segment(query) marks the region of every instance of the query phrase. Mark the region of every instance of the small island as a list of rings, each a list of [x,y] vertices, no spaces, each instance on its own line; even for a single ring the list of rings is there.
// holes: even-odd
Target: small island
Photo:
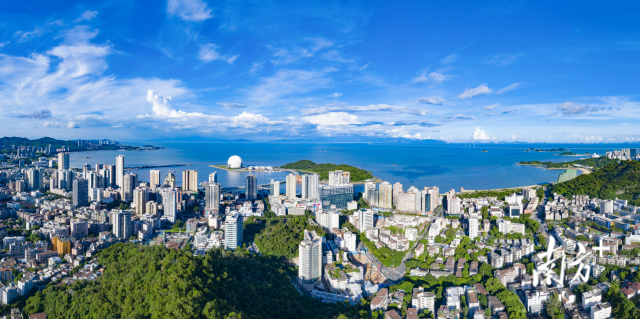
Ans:
[[[525,152],[558,152],[569,151],[569,150],[562,148],[541,149],[528,148],[530,149],[525,150]]]
[[[482,152],[489,152],[486,150],[482,150]]]
[[[544,162],[538,161],[522,161],[516,164],[521,165],[528,165],[540,167],[550,169],[562,169],[580,167],[587,167],[593,169],[598,169],[603,167],[613,162],[618,162],[614,159],[610,159],[606,157],[600,157],[596,158],[581,159],[573,161],[561,162],[554,162],[548,161]]]
[[[554,154],[554,155],[565,156],[589,156],[592,155],[588,152],[587,152],[584,154],[580,154],[569,151],[566,151],[558,154]]]
[[[344,164],[337,165],[331,163],[317,164],[309,160],[302,160],[281,166],[282,169],[287,169],[298,170],[302,172],[318,173],[320,180],[328,180],[329,171],[340,170],[350,172],[352,182],[364,182],[375,178],[371,172],[352,166]]]

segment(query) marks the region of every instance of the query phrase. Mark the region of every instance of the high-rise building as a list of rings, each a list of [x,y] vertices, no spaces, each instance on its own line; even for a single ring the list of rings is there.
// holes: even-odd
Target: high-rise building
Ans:
[[[146,204],[145,213],[151,216],[153,216],[157,215],[158,211],[158,206],[156,202],[154,201],[148,201]]]
[[[138,181],[137,174],[133,174],[132,173],[125,175],[123,178],[123,185],[121,189],[121,195],[123,199],[123,201],[128,202],[134,201],[133,200],[133,192],[136,187],[137,187],[138,183]]]
[[[131,219],[131,213],[128,211],[116,210],[111,211],[111,219],[113,227],[113,233],[116,238],[122,239],[126,239],[130,238],[133,234]]]
[[[108,173],[105,173],[105,176],[107,176],[110,178],[109,187],[115,187],[113,186],[117,185],[116,178],[116,165],[105,165],[105,171],[108,171]]]
[[[476,213],[472,213],[469,215],[468,226],[468,230],[469,238],[473,240],[474,239],[479,236],[479,221],[480,219],[478,214]]]
[[[161,185],[160,182],[160,174],[161,174],[160,170],[150,170],[150,186],[151,188],[158,187]]]
[[[302,183],[301,198],[306,199],[319,199],[319,174],[306,174],[302,176]]]
[[[28,184],[30,189],[33,190],[39,190],[43,188],[44,186],[44,172],[42,169],[38,168],[32,168],[27,171],[28,177]]]
[[[209,174],[209,183],[217,183],[218,181],[217,176],[217,172],[213,172]]]
[[[58,170],[65,170],[69,169],[69,153],[63,152],[59,153],[58,154]]]
[[[460,198],[456,196],[455,190],[451,189],[447,194],[447,214],[450,216],[458,216],[460,215],[461,207],[461,202]]]
[[[64,189],[62,190],[68,191],[72,190],[73,186],[74,172],[71,170],[59,170],[58,173],[58,189]]]
[[[367,202],[370,207],[379,207],[379,191],[375,187],[373,188],[368,189],[367,194],[368,201]]]
[[[137,187],[139,188],[134,189],[133,194],[135,209],[135,213],[137,216],[141,216],[145,214],[146,212],[146,202],[147,204],[149,194],[148,190],[149,189]]]
[[[378,207],[382,209],[386,209],[389,210],[393,208],[393,204],[392,200],[393,196],[393,190],[392,185],[388,182],[383,182],[379,184],[379,194]]]
[[[436,186],[431,187],[424,187],[422,194],[422,204],[421,211],[426,212],[433,212],[439,206],[440,202],[439,188]]]
[[[348,184],[350,184],[350,172],[346,172],[341,170],[338,170],[334,171],[330,171],[329,174],[329,186],[338,186]]]
[[[272,179],[270,185],[270,195],[272,196],[276,196],[280,195],[280,181],[276,181]]]
[[[304,285],[312,285],[322,278],[322,239],[313,231],[309,232],[305,228],[303,240],[299,245],[299,277]]]
[[[359,225],[358,226],[358,230],[362,233],[364,233],[367,229],[374,228],[374,214],[372,210],[365,209],[361,209],[357,211]]]
[[[225,222],[225,238],[224,243],[225,249],[235,250],[238,247],[242,247],[243,233],[243,217],[239,214],[233,213],[226,216]]]
[[[164,188],[161,192],[162,195],[163,215],[168,220],[173,223],[175,223],[177,218],[177,192],[172,188]]]
[[[288,174],[286,178],[286,196],[289,198],[296,198],[296,194],[297,190],[296,191],[297,185],[297,175],[292,174]]]
[[[198,172],[195,170],[186,170],[182,172],[182,190],[185,191],[197,192],[198,188]]]
[[[333,229],[339,229],[340,227],[339,220],[341,215],[337,212],[327,211],[320,211],[316,213],[316,220],[320,226],[324,227],[330,231]]]
[[[174,172],[169,171],[164,181],[164,186],[167,186],[171,188],[175,188],[176,186],[176,179],[174,174],[172,173]]]
[[[123,155],[118,155],[116,159],[116,185],[121,188],[124,184],[124,170],[125,160]]]
[[[344,184],[346,185],[334,186],[322,186],[320,189],[320,199],[322,203],[323,207],[332,208],[342,209],[347,208],[349,202],[352,202],[354,198],[353,184]]]
[[[246,177],[245,186],[245,198],[248,200],[256,200],[257,198],[257,177],[253,175],[249,175]]]
[[[364,201],[370,205],[371,198],[369,197],[370,191],[371,189],[375,189],[376,187],[375,183],[371,182],[366,182],[364,188],[363,194],[362,196]],[[377,203],[377,198],[376,201]]]
[[[356,245],[356,241],[357,235],[349,231],[344,234],[344,236],[345,246],[348,251],[352,252],[356,252],[357,248]]]
[[[612,214],[614,209],[614,204],[613,200],[602,200],[600,203],[600,213],[603,214]]]
[[[218,213],[220,208],[221,186],[220,184],[214,182],[210,182],[206,184],[205,191],[205,201],[206,205],[204,210],[208,212]]]
[[[400,193],[404,192],[402,183],[396,182],[397,183],[393,184],[393,192],[392,198],[393,206],[397,206],[398,196]]]
[[[89,189],[87,180],[82,178],[78,178],[73,180],[73,205],[79,207],[88,205],[89,194],[88,193]]]

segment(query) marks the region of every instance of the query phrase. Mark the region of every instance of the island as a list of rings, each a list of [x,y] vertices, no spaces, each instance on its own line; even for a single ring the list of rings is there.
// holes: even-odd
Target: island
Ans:
[[[565,156],[589,156],[592,155],[588,152],[587,152],[584,154],[580,154],[569,151],[566,151],[558,154],[554,154],[554,155]]]
[[[617,162],[617,159],[610,159],[606,157],[599,157],[595,158],[590,158],[564,162],[554,162],[548,161],[544,162],[538,161],[522,161],[516,164],[523,165],[529,165],[541,167],[549,169],[556,169],[577,168],[584,167],[592,169],[598,169],[603,167],[613,162]]]
[[[350,172],[352,182],[364,182],[375,178],[371,172],[352,166],[344,164],[339,165],[330,163],[318,164],[306,159],[291,163],[281,166],[282,169],[298,170],[302,172],[318,173],[321,180],[328,180],[329,171],[333,171],[340,170]]]
[[[562,148],[541,149],[528,148],[530,149],[525,150],[525,152],[556,152],[569,151],[569,150]]]

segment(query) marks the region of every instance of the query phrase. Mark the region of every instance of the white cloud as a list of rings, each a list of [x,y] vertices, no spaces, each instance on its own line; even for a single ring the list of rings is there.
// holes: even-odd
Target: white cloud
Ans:
[[[79,18],[75,20],[74,21],[74,22],[87,21],[91,20],[97,16],[98,12],[99,11],[94,11],[88,10],[84,12],[83,12]]]
[[[251,69],[248,71],[251,73],[255,73],[261,69],[263,68],[263,66],[264,62],[253,62]]]
[[[568,116],[573,116],[580,115],[592,112],[597,112],[601,111],[605,109],[604,107],[590,107],[589,105],[581,106],[576,103],[572,102],[565,102],[557,106],[557,110],[563,115]]]
[[[224,109],[233,109],[246,108],[246,104],[227,102],[217,102],[216,104],[220,105],[224,107]]]
[[[486,132],[477,127],[475,131],[473,132],[472,136],[473,140],[488,140],[492,139],[486,134]]]
[[[458,55],[456,53],[452,53],[443,59],[442,62],[444,64],[449,64],[454,62],[458,59]]]
[[[237,59],[239,55],[237,55],[230,57],[221,54],[216,50],[219,48],[216,44],[211,43],[205,44],[200,46],[199,55],[199,59],[204,62],[210,62],[216,60],[222,60],[232,65],[236,59]]]
[[[310,116],[303,117],[302,119],[310,123],[322,126],[349,125],[352,124],[360,124],[357,120],[358,116],[344,112],[330,112],[330,113],[314,115]]]
[[[45,31],[40,28],[36,27],[33,31],[17,31],[14,36],[18,36],[20,37],[18,41],[19,42],[24,42],[44,34]]]
[[[212,17],[211,11],[208,7],[206,3],[201,0],[168,0],[167,5],[167,12],[171,15],[177,15],[182,19],[188,21],[194,21],[196,22],[203,21]]]
[[[282,64],[286,64],[290,63],[295,62],[303,58],[307,58],[312,57],[320,50],[324,48],[330,47],[334,45],[334,43],[328,40],[321,38],[309,38],[305,40],[311,42],[311,45],[307,47],[296,47],[290,50],[283,48],[272,48],[270,45],[269,48],[271,48],[275,51],[273,55],[275,59],[270,61],[275,65]]]
[[[449,80],[454,76],[444,74],[440,72],[440,70],[434,72],[428,73],[428,69],[424,69],[416,78],[412,79],[412,82],[417,83],[428,83],[431,85],[441,84],[443,82],[447,80]]]
[[[370,63],[370,62],[366,64],[359,68],[359,71],[362,71],[369,67]]]
[[[42,125],[43,128],[60,128],[60,125],[58,123],[52,122],[44,122]]]
[[[497,103],[495,104],[489,105],[484,107],[484,109],[488,110],[492,110],[499,106],[501,104]]]
[[[322,59],[336,62],[345,63],[351,63],[355,61],[356,60],[351,59],[347,59],[341,56],[339,52],[335,50],[332,50],[327,52],[322,55]]]
[[[5,41],[7,42],[0,42],[0,48],[2,48],[8,44],[10,44],[10,41]]]
[[[441,105],[447,101],[443,98],[436,96],[430,96],[428,97],[419,98],[418,101],[423,104],[437,105]]]
[[[327,87],[332,80],[324,76],[330,72],[336,71],[336,69],[328,68],[321,71],[316,71],[294,70],[285,69],[277,71],[275,75],[271,77],[263,77],[259,79],[260,83],[250,90],[249,95],[250,100],[262,102],[269,102],[287,96],[295,94],[304,94],[319,88]]]
[[[73,122],[68,122],[66,126],[68,128],[75,129],[80,127],[77,123]]]
[[[514,135],[512,135],[511,139],[514,140],[516,140],[516,136],[517,137],[514,133]]]
[[[384,132],[394,138],[404,138],[408,139],[421,140],[426,139],[422,137],[421,133],[411,134],[406,132],[404,128],[395,128],[393,129],[389,129]],[[425,138],[430,138],[430,136],[429,136]]]
[[[520,53],[518,54],[499,54],[492,57],[487,60],[488,65],[489,64],[495,64],[499,66],[504,66],[515,63],[518,58],[524,54]]]
[[[517,82],[516,82],[497,91],[496,94],[502,94],[509,91],[513,90],[519,87],[521,83]]]
[[[603,139],[603,137],[591,135],[589,136],[581,137],[581,140],[587,142],[602,141]]]
[[[355,113],[385,112],[404,113],[408,114],[421,115],[426,115],[431,113],[429,111],[418,108],[412,107],[398,106],[383,104],[373,104],[365,106],[353,106],[345,105],[341,106],[319,107],[315,107],[307,110],[303,112],[303,115],[308,115],[323,114],[332,112]]]
[[[461,94],[457,97],[460,99],[469,99],[479,95],[486,94],[490,94],[492,91],[492,89],[488,88],[487,84],[481,84],[481,85],[475,88],[467,89]]]
[[[336,92],[331,95],[335,98],[333,99],[336,99],[341,96],[343,95],[343,94],[339,92]]]

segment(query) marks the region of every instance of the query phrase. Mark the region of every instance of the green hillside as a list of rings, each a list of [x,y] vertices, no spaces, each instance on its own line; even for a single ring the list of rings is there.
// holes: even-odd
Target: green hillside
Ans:
[[[301,160],[296,162],[287,164],[280,167],[286,169],[291,169],[300,170],[318,173],[321,180],[327,180],[330,171],[340,170],[347,171],[351,173],[351,181],[356,182],[361,182],[374,177],[371,172],[352,166],[344,164],[337,165],[329,163],[321,164],[317,164],[309,160]]]
[[[548,162],[532,161],[523,161],[517,164],[524,165],[529,165],[542,166],[550,168],[572,168],[573,164],[577,164],[592,167],[598,169],[603,167],[611,163],[618,162],[614,159],[610,159],[606,157],[602,156],[597,158],[590,158],[578,160],[563,162],[554,162],[546,161]]]
[[[584,174],[566,182],[555,184],[552,191],[566,196],[579,195],[586,195],[606,199],[614,199],[616,198],[629,200],[629,203],[633,205],[640,205],[640,161],[622,161],[619,163],[611,163],[590,174]]]
[[[167,318],[214,318],[219,319],[262,318],[358,318],[359,308],[350,306],[329,304],[301,295],[292,284],[290,277],[291,269],[275,258],[249,254],[243,250],[233,252],[216,249],[208,251],[204,257],[194,257],[192,252],[173,250],[157,246],[146,247],[129,244],[117,244],[99,253],[99,262],[106,267],[104,274],[95,281],[79,281],[70,285],[51,285],[29,298],[23,312],[27,314],[46,312],[49,319],[70,318],[105,319],[128,318],[144,319]]]
[[[73,150],[79,150],[83,148],[77,146],[77,141],[68,141],[53,139],[55,138],[46,137],[30,140],[26,138],[20,137],[2,137],[0,140],[0,145],[20,145],[36,147],[46,147],[50,145],[56,148],[67,147]]]

